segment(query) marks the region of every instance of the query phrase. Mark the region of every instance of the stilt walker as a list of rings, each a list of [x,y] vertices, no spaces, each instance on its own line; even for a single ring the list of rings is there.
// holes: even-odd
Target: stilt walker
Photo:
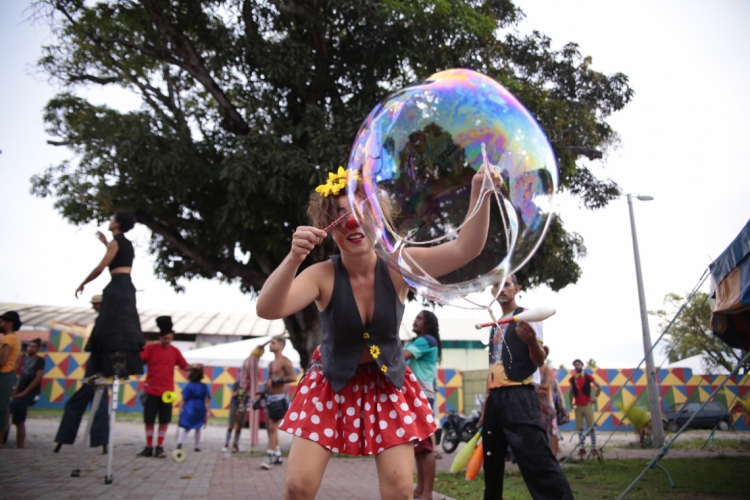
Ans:
[[[260,372],[259,361],[264,352],[266,343],[253,349],[250,356],[243,362],[242,371],[242,377],[240,383],[240,390],[252,400],[260,389]],[[248,405],[247,412],[249,420],[250,448],[252,450],[256,448],[259,442],[259,433],[260,411],[254,409],[252,404]],[[235,428],[235,443],[239,442],[240,427]]]
[[[86,370],[94,375],[89,379],[95,387],[93,406],[87,424],[86,432],[79,446],[77,464],[72,474],[75,478],[80,475],[82,456],[93,422],[93,417],[109,385],[112,385],[112,391],[109,418],[110,423],[107,468],[104,484],[111,484],[113,451],[114,424],[119,393],[120,379],[126,379],[131,375],[143,375],[143,365],[140,354],[145,343],[136,306],[135,288],[130,277],[134,256],[134,247],[124,234],[135,226],[135,217],[127,211],[119,211],[110,219],[109,226],[113,238],[110,242],[101,232],[97,232],[97,237],[107,248],[105,256],[76,290],[76,297],[83,292],[85,285],[98,277],[107,266],[110,270],[111,280],[103,291],[101,306],[94,330],[90,338],[87,348],[91,353]]]

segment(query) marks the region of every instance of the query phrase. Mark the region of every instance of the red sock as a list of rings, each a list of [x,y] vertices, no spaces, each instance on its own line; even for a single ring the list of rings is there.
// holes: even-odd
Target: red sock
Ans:
[[[163,444],[167,431],[167,425],[159,425],[158,434],[158,442],[157,446],[161,447]]]
[[[146,434],[147,444],[148,448],[153,446],[153,442],[154,426],[152,425],[146,425],[145,430],[146,428]]]

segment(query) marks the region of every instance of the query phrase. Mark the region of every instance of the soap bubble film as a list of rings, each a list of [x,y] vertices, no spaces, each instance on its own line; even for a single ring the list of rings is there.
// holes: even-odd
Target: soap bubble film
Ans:
[[[520,102],[503,85],[484,75],[467,69],[453,69],[434,74],[425,81],[392,93],[368,115],[357,134],[347,167],[360,170],[362,179],[346,186],[356,220],[376,242],[376,252],[390,265],[398,269],[418,294],[438,302],[470,307],[462,302],[468,294],[482,290],[517,270],[529,260],[541,243],[553,213],[553,197],[558,185],[558,170],[553,150],[541,128]],[[482,253],[463,267],[445,276],[431,277],[409,259],[409,248],[417,245],[426,246],[443,243],[455,238],[468,213],[472,179],[485,160],[500,169],[504,181],[499,189],[486,182],[481,196],[492,196],[488,240]],[[379,196],[388,196],[397,210],[391,218],[385,214],[379,201]],[[364,202],[355,198],[358,183],[362,184],[366,198]]]

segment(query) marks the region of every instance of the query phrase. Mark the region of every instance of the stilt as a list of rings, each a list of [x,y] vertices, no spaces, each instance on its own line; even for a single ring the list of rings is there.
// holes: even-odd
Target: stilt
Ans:
[[[71,477],[80,477],[82,458],[86,448],[97,409],[101,401],[103,395],[107,389],[107,385],[105,381],[99,377],[98,377],[93,380],[89,379],[87,382],[95,386],[95,392],[91,408],[87,422],[86,429],[78,446],[78,450],[75,468],[71,472]]]
[[[115,376],[112,388],[112,396],[109,416],[110,420],[107,460],[107,467],[104,484],[112,484],[113,478],[112,472],[114,443],[114,438],[115,420],[119,394],[119,385],[120,387],[119,377]]]

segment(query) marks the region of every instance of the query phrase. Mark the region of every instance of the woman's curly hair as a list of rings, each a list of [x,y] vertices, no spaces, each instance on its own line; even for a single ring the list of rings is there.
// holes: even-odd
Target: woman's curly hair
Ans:
[[[336,220],[339,216],[339,207],[336,200],[340,197],[345,197],[347,193],[343,192],[337,196],[323,196],[314,191],[311,196],[307,209],[307,215],[312,226],[322,229],[326,227]],[[393,219],[397,214],[397,210],[390,199],[385,192],[379,191],[378,196],[381,209],[387,221],[393,225]],[[357,184],[356,196],[364,200],[366,197],[364,189],[364,184],[361,182]]]

